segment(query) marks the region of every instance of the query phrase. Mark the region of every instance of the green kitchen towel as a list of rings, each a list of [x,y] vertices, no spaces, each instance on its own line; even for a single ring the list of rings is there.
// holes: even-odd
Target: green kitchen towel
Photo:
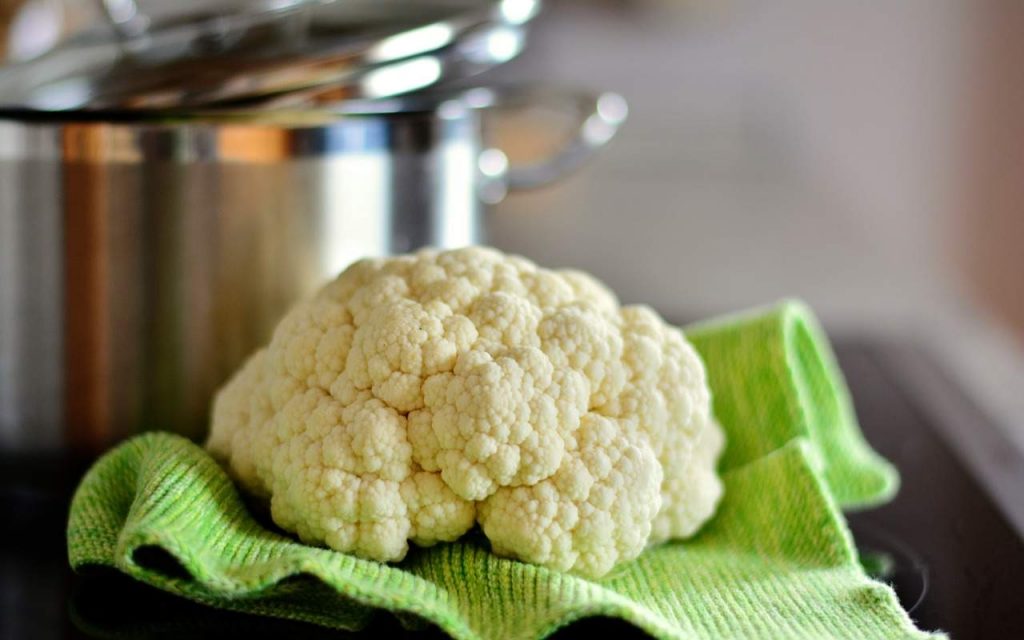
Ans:
[[[839,506],[865,506],[887,499],[895,492],[897,475],[862,439],[827,342],[808,310],[795,302],[694,327],[687,332],[706,360],[718,416],[727,432],[728,446],[723,462],[725,496],[717,515],[694,540],[658,546],[597,582],[491,555],[480,537],[411,552],[403,563],[386,565],[299,543],[266,527],[251,516],[227,475],[201,448],[178,436],[156,433],[136,437],[100,458],[83,480],[73,500],[68,527],[69,558],[76,571],[97,565],[112,567],[151,585],[211,606],[350,629],[362,628],[379,609],[393,612],[406,622],[427,621],[458,638],[538,638],[582,617],[600,615],[621,618],[658,638],[932,638],[915,627],[888,586],[870,580],[861,568]]]
[[[704,358],[713,394],[715,414],[727,430],[728,446],[719,468],[724,472],[744,466],[800,437],[811,441],[811,458],[836,501],[844,508],[872,506],[891,500],[899,485],[895,469],[868,446],[859,429],[846,385],[824,334],[811,311],[801,302],[790,301],[768,309],[758,309],[690,326],[685,333]]]

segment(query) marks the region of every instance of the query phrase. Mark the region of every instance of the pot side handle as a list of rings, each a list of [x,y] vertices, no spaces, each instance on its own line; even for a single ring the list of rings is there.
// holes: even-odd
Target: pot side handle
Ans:
[[[481,88],[469,90],[462,98],[467,107],[488,111],[521,109],[542,106],[561,111],[571,111],[575,121],[574,132],[563,146],[548,157],[523,165],[512,164],[503,150],[496,147],[485,148],[478,157],[479,180],[479,195],[488,205],[502,201],[508,191],[533,189],[549,185],[578,169],[613,138],[628,117],[628,104],[621,95],[611,92],[593,92],[576,89],[542,89],[534,87],[515,88]]]

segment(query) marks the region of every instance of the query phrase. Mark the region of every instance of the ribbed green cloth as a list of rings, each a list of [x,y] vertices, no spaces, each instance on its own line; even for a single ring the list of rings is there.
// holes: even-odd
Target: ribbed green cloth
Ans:
[[[102,565],[116,568],[144,582],[215,607],[350,629],[360,629],[378,609],[392,611],[408,623],[427,620],[457,638],[538,638],[581,617],[600,615],[622,618],[659,638],[930,638],[914,627],[889,587],[865,577],[839,506],[864,506],[884,501],[895,493],[898,475],[864,443],[828,344],[808,310],[797,302],[694,326],[687,333],[706,360],[717,415],[727,431],[728,447],[722,463],[725,495],[718,514],[694,540],[657,547],[597,582],[494,556],[481,538],[414,551],[401,564],[390,566],[302,544],[265,528],[250,516],[229,478],[201,448],[178,436],[156,433],[138,436],[102,457],[84,478],[72,502],[68,531],[69,556],[73,568]]]

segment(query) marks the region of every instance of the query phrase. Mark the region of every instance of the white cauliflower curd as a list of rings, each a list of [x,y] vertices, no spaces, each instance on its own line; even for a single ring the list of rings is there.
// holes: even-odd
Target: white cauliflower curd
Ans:
[[[496,553],[590,577],[601,577],[618,564],[635,558],[650,544],[692,535],[713,513],[723,490],[714,468],[723,444],[722,432],[712,417],[703,363],[681,332],[644,306],[621,307],[612,292],[583,272],[546,270],[525,259],[482,247],[358,261],[307,301],[298,304],[277,327],[269,346],[254,355],[215,398],[208,447],[247,491],[268,499],[273,521],[307,541],[383,562],[403,559],[410,541],[421,546],[458,539],[478,522]]]

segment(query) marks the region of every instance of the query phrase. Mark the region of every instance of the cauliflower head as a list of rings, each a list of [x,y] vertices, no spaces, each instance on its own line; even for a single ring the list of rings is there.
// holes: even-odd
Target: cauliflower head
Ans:
[[[692,535],[713,513],[723,491],[715,467],[725,439],[713,418],[703,363],[682,333],[645,306],[622,306],[608,289],[584,272],[544,270],[526,259],[478,247],[356,262],[310,299],[300,303],[280,322],[268,346],[254,354],[216,396],[207,448],[247,491],[268,501],[273,521],[307,541],[383,562],[403,559],[410,541],[421,546],[456,540],[478,523],[497,553],[591,577],[604,575],[619,563],[637,557],[647,545]]]

